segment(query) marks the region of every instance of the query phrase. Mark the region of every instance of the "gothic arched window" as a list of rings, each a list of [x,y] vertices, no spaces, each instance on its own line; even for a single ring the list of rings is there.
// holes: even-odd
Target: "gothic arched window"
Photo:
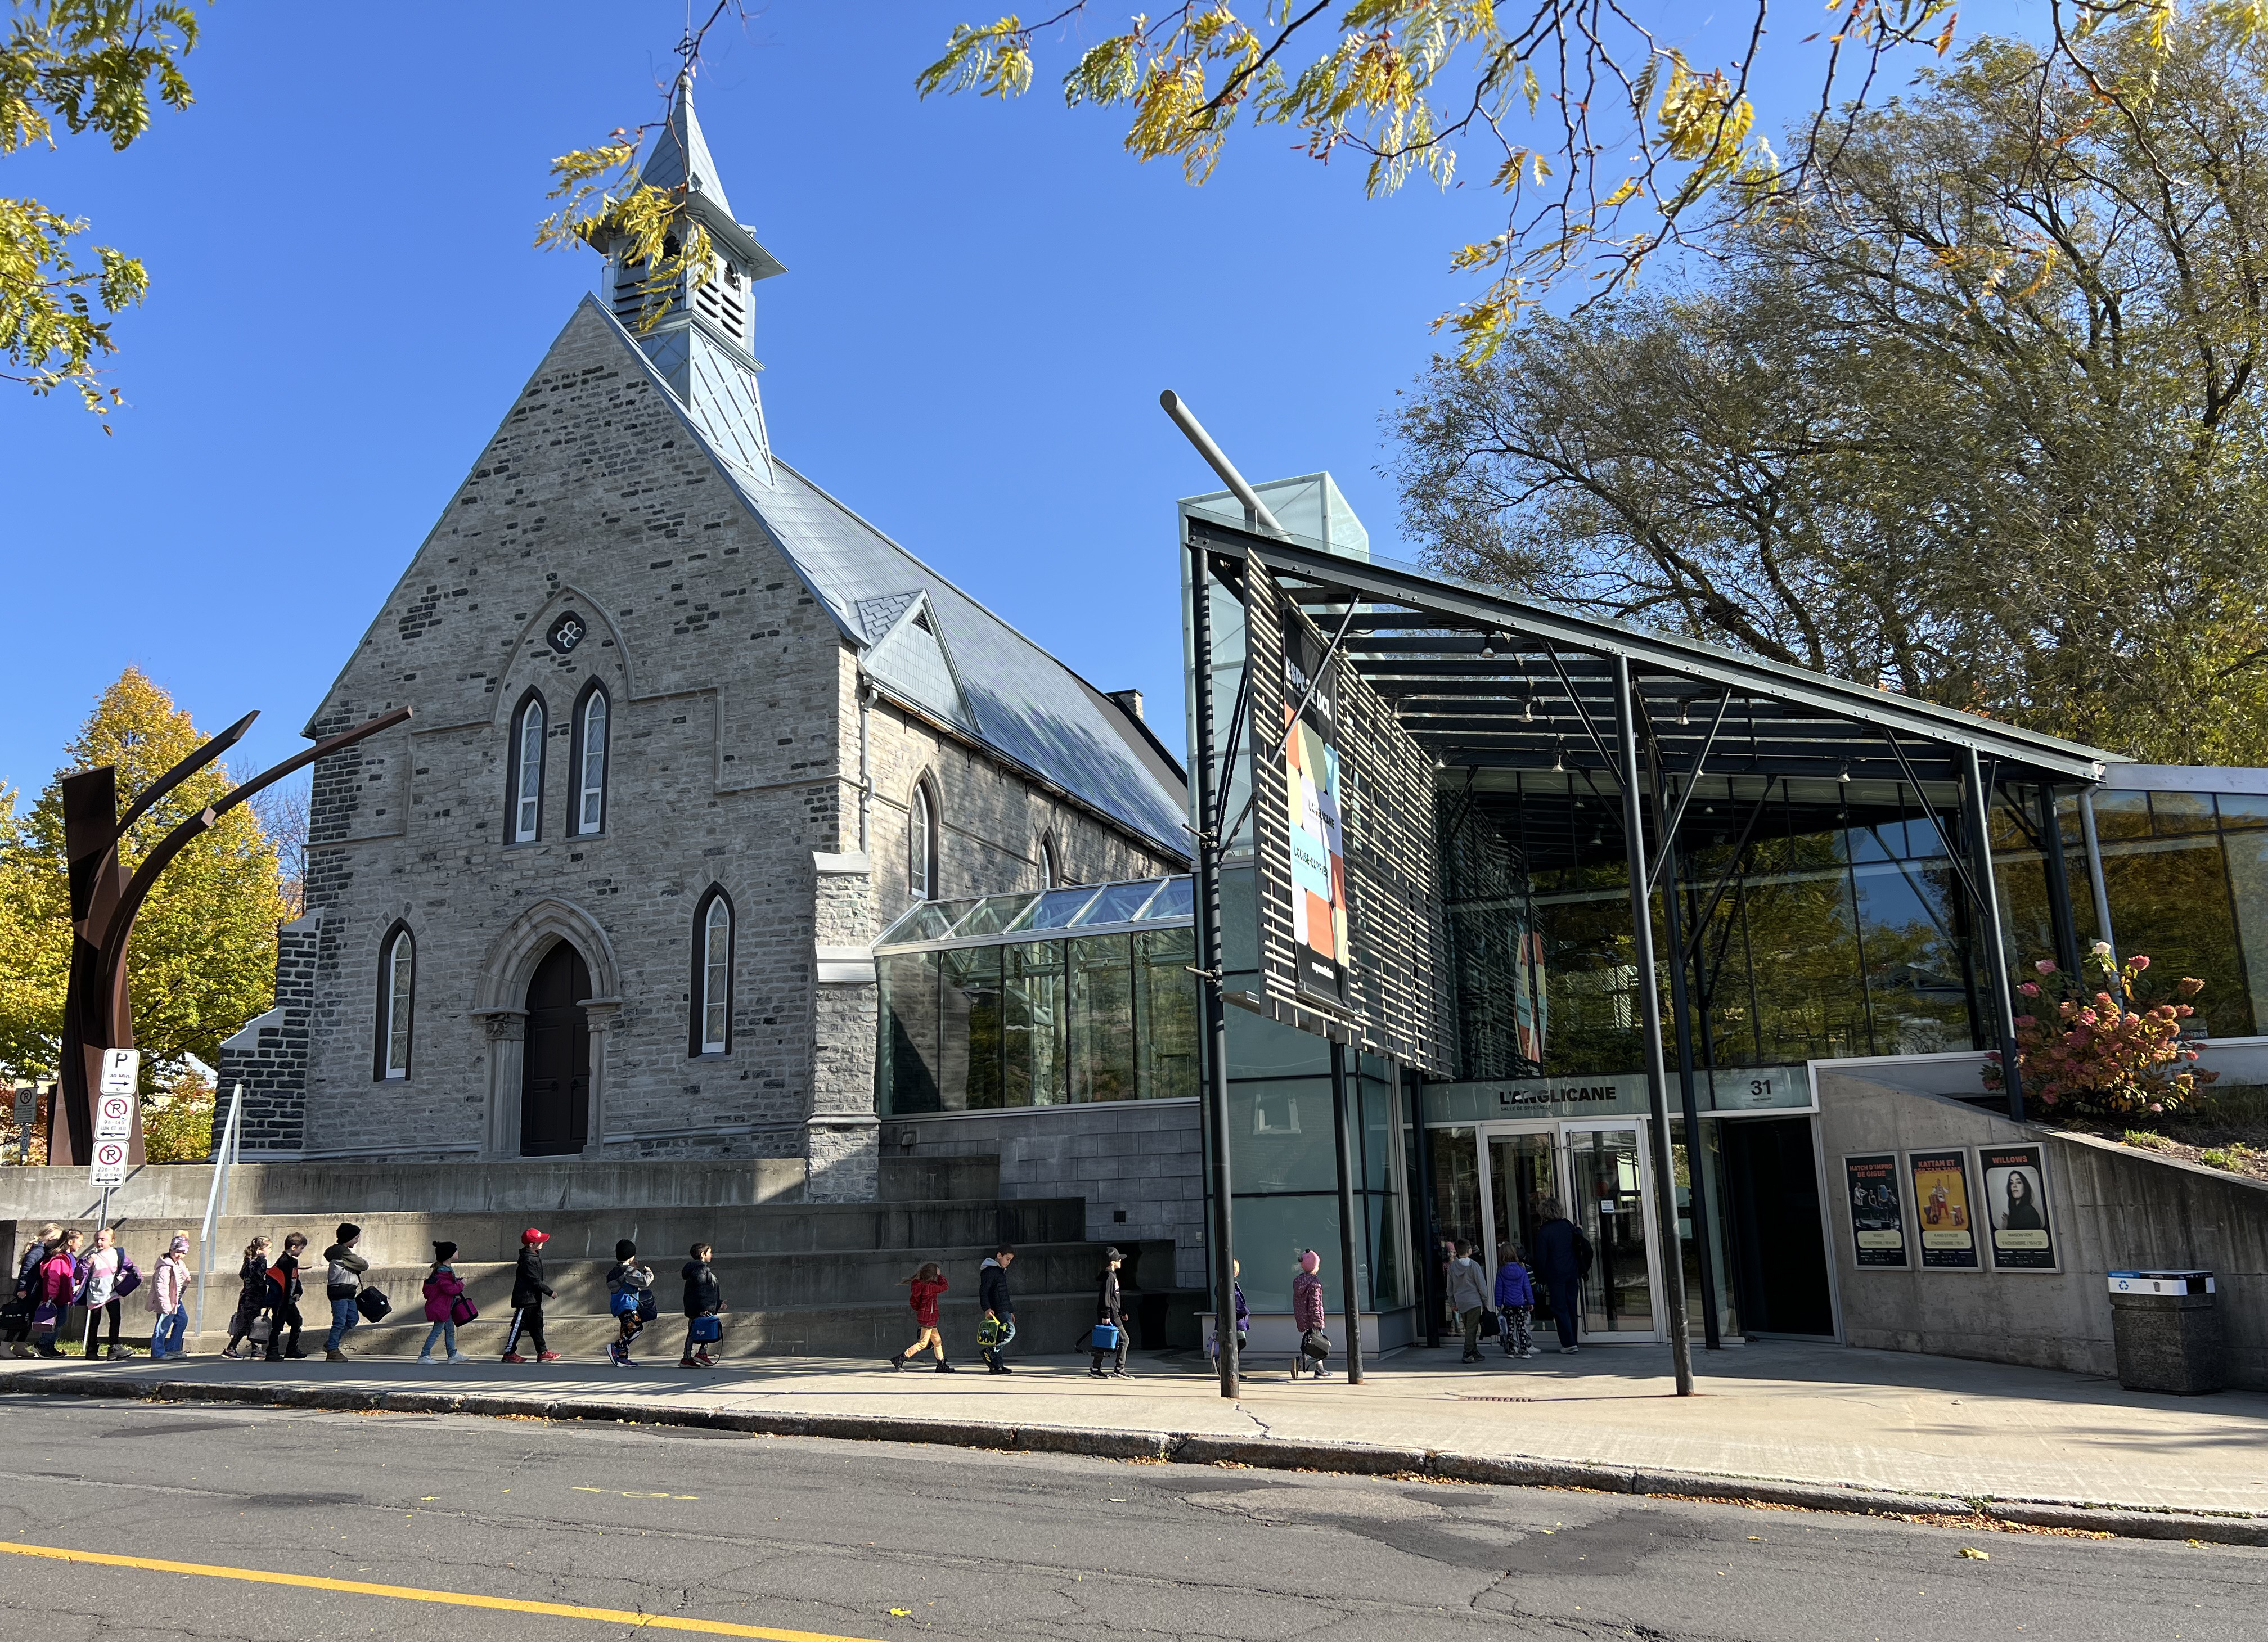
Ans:
[[[546,714],[541,696],[531,691],[515,718],[510,756],[511,769],[507,840],[513,843],[533,842],[540,837],[545,754]]]
[[[605,688],[594,681],[588,687],[575,719],[572,762],[575,806],[574,831],[578,835],[593,835],[604,830],[606,814],[609,705]]]
[[[939,835],[936,801],[926,777],[915,784],[909,805],[908,843],[909,889],[915,900],[935,900],[939,893]]]
[[[1057,849],[1053,834],[1042,836],[1040,843],[1038,865],[1040,887],[1044,889],[1057,887],[1064,882]]]
[[[729,1051],[733,976],[733,908],[722,887],[711,887],[696,907],[694,931],[692,1014],[689,1050],[694,1057]]]
[[[387,932],[379,947],[375,1048],[375,1073],[378,1080],[401,1079],[410,1075],[415,982],[415,942],[408,927],[397,922]]]

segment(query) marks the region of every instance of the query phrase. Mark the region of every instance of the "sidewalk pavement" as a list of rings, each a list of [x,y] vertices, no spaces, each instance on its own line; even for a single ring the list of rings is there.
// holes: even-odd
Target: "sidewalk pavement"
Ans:
[[[2188,1399],[2127,1392],[2110,1381],[1956,1359],[1772,1341],[1696,1357],[1700,1395],[1673,1395],[1666,1347],[1604,1347],[1460,1367],[1453,1348],[1403,1350],[1372,1365],[1366,1385],[1289,1381],[1285,1361],[1249,1359],[1240,1402],[1223,1400],[1203,1358],[1137,1358],[1132,1381],[1090,1380],[1082,1358],[1022,1359],[1013,1376],[990,1376],[972,1359],[955,1374],[831,1359],[728,1358],[714,1371],[683,1371],[658,1357],[633,1372],[592,1364],[419,1366],[400,1359],[257,1364],[201,1357],[178,1362],[0,1361],[5,1389],[320,1406],[704,1424],[750,1431],[1355,1471],[1408,1470],[1468,1480],[1761,1499],[1802,1506],[1914,1513],[1983,1508],[2009,1521],[2268,1545],[2268,1396],[2239,1391]]]

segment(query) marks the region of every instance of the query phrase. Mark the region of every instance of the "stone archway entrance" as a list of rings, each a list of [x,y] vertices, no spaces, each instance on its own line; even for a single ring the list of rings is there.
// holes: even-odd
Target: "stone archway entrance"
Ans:
[[[520,1155],[540,1157],[581,1154],[589,1141],[591,1079],[589,1022],[582,1003],[592,996],[590,971],[578,950],[562,939],[542,958],[529,982],[526,996],[525,1038],[520,1106]]]

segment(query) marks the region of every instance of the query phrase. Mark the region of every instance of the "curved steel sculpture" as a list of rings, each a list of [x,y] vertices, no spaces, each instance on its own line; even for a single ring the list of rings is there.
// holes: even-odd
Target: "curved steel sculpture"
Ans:
[[[49,1164],[86,1163],[92,1149],[92,1090],[99,1079],[103,1050],[134,1046],[126,955],[136,916],[162,872],[188,843],[217,824],[219,817],[270,785],[324,756],[409,719],[412,711],[405,705],[320,742],[231,790],[223,799],[176,826],[145,858],[129,879],[118,855],[120,840],[157,802],[240,740],[259,714],[251,712],[215,736],[145,790],[122,816],[117,813],[115,768],[106,765],[64,777],[61,784],[73,933],[62,1038],[58,1097],[51,1105],[47,1130]],[[137,1104],[128,1161],[138,1166],[145,1160]]]

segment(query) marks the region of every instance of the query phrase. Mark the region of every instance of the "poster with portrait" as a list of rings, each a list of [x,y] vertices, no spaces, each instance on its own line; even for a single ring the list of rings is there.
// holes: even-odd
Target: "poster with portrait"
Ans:
[[[1910,1264],[1896,1153],[1845,1155],[1846,1188],[1856,1264],[1861,1269],[1907,1269]]]
[[[1908,1152],[1907,1158],[1923,1270],[1981,1270],[1974,1206],[1970,1197],[1966,1151],[1946,1148],[1940,1151]]]
[[[2043,1149],[2038,1145],[1980,1146],[1978,1154],[1984,1211],[1988,1227],[1992,1268],[1997,1270],[2054,1272],[2059,1269],[2045,1181]]]
[[[1336,692],[1323,646],[1304,622],[1290,619],[1285,632],[1285,743],[1292,923],[1299,990],[1340,1007],[1347,1006],[1349,950],[1346,873],[1342,831],[1344,800],[1336,728]]]

